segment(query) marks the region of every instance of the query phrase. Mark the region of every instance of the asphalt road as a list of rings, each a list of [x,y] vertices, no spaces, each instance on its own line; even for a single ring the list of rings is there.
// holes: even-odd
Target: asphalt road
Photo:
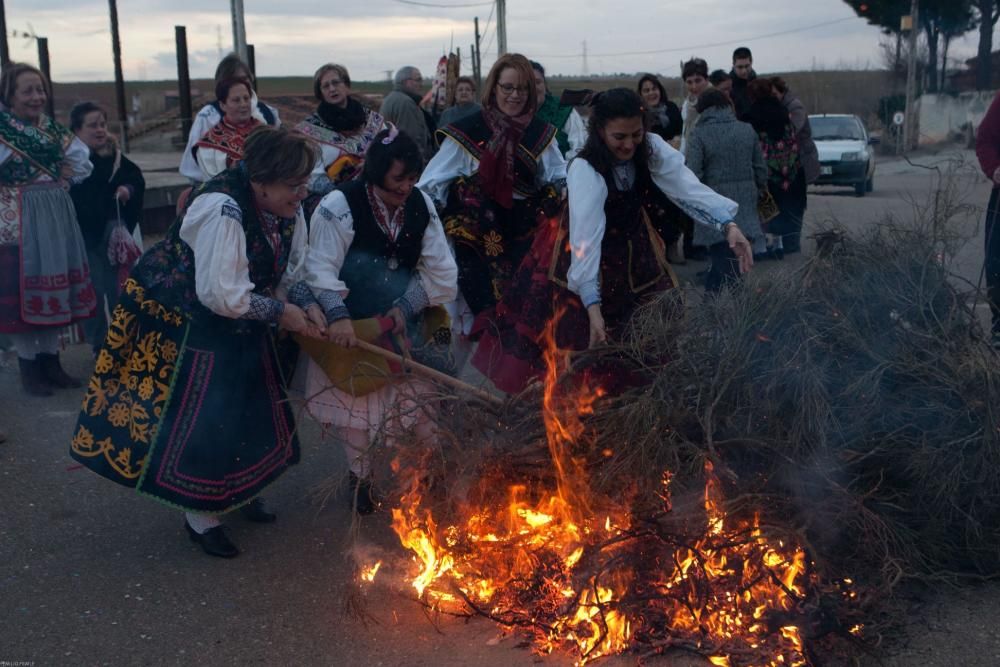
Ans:
[[[353,560],[345,550],[351,542],[351,520],[343,495],[335,495],[322,507],[315,494],[344,475],[345,458],[308,419],[300,420],[303,460],[268,490],[267,498],[280,517],[274,525],[256,526],[234,517],[229,523],[232,537],[244,552],[232,561],[210,558],[186,538],[179,512],[143,498],[76,466],[67,451],[82,392],[65,390],[46,400],[22,395],[14,366],[0,370],[0,425],[9,435],[0,453],[0,667],[12,664],[49,665],[502,665],[506,667],[537,664],[538,659],[486,621],[428,617],[407,596],[405,586],[388,581],[368,592],[364,602],[373,619],[365,624],[343,614],[353,575]],[[1000,602],[1000,586],[982,585],[930,594],[914,603],[908,641],[886,661],[893,665],[994,665],[1000,663],[1000,636],[991,620]],[[918,166],[892,160],[879,164],[874,194],[857,199],[850,190],[818,189],[811,193],[806,234],[834,219],[851,229],[891,214],[904,221],[937,187],[938,174],[926,166],[943,168],[971,158],[968,151],[954,151],[917,157]],[[956,254],[960,274],[975,283],[982,263],[981,211],[969,210],[950,224],[968,238]],[[384,513],[363,520],[358,539],[373,553],[402,558]],[[990,188],[968,165],[958,170],[962,202],[982,208]],[[78,377],[88,376],[92,364],[86,346],[76,345],[64,352],[67,368]],[[788,271],[803,260],[795,258],[759,265],[761,271]],[[678,271],[691,281],[703,265],[691,263]],[[565,655],[544,658],[545,665],[570,665]],[[657,664],[702,664],[685,658]],[[614,659],[602,664],[632,664],[632,660]]]

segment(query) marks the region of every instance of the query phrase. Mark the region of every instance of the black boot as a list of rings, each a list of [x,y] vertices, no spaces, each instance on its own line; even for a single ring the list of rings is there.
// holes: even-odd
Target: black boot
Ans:
[[[359,478],[355,473],[349,472],[349,494],[348,501],[351,508],[356,510],[358,514],[363,515],[373,514],[378,508],[378,502],[373,490],[370,478]]]
[[[53,396],[53,390],[45,379],[41,367],[41,362],[37,359],[29,360],[19,357],[19,362],[20,376],[23,389],[29,394],[33,396],[44,397]]]
[[[82,387],[82,383],[69,375],[62,369],[58,354],[38,354],[36,358],[41,366],[44,378],[53,386],[57,388],[78,388]]]

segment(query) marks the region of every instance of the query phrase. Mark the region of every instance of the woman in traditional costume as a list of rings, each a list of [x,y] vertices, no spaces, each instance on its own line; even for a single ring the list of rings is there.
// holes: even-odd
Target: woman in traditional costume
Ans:
[[[744,120],[752,125],[758,134],[764,160],[768,169],[768,190],[779,210],[778,215],[767,223],[768,243],[766,249],[758,245],[758,251],[765,251],[764,258],[784,259],[784,236],[800,233],[807,190],[805,175],[800,158],[797,133],[788,111],[776,97],[770,80],[761,78],[751,81],[747,87],[747,93],[750,105]]]
[[[194,117],[180,165],[180,173],[196,184],[205,181],[204,174],[195,156],[194,146],[213,127],[222,119],[223,113],[218,100],[204,106]],[[249,67],[234,52],[224,57],[217,67],[214,78],[215,84],[225,80],[240,78],[251,82],[251,114],[262,123],[276,127],[281,125],[279,114],[277,109],[260,101],[255,93],[255,79]]]
[[[195,156],[206,181],[239,163],[243,157],[244,146],[249,135],[264,123],[252,116],[252,87],[248,79],[233,78],[220,81],[216,86],[216,96],[223,114],[222,119],[205,133],[194,147]]]
[[[145,188],[145,182],[140,168],[123,154],[113,136],[107,133],[107,111],[93,102],[84,102],[74,106],[70,114],[72,131],[90,148],[90,160],[94,168],[90,176],[82,182],[73,186],[70,191],[85,244],[98,306],[93,317],[83,322],[85,338],[96,354],[103,342],[107,332],[108,322],[105,303],[111,308],[116,303],[119,290],[118,271],[109,258],[109,244],[113,238],[113,231],[120,223],[130,235],[134,232],[142,213]]]
[[[548,91],[544,67],[536,61],[530,61],[533,71],[533,76],[536,88],[537,108],[536,115],[542,120],[553,125],[557,128],[556,139],[561,152],[568,161],[576,156],[586,142],[587,132],[586,126],[580,115],[573,106],[561,104],[559,100]]]
[[[353,346],[357,333],[372,323],[375,328],[371,343],[399,334],[424,345],[442,329],[448,335],[446,316],[438,318],[437,326],[421,321],[427,309],[453,301],[457,293],[457,268],[431,198],[415,187],[422,163],[420,149],[410,137],[392,127],[377,134],[367,153],[362,177],[343,185],[323,198],[310,221],[310,250],[307,264],[310,287],[325,311],[328,339],[344,347]],[[359,513],[368,513],[374,509],[367,452],[381,433],[391,446],[404,429],[416,428],[418,437],[429,437],[430,421],[414,399],[424,387],[416,381],[379,382],[365,376],[363,360],[334,351],[330,361],[346,372],[340,378],[323,359],[323,349],[307,349],[316,361],[309,363],[306,380],[309,412],[324,425],[336,428],[349,462],[351,482]]]
[[[185,512],[185,531],[210,555],[230,558],[239,554],[221,526],[219,516],[239,507],[250,521],[274,521],[257,496],[299,458],[299,446],[275,347],[276,328],[318,336],[324,323],[321,312],[297,277],[304,262],[307,233],[300,206],[317,153],[306,137],[280,128],[259,128],[246,142],[244,161],[201,186],[163,239],[143,255],[126,283],[88,386],[71,447],[71,456],[99,474]]]
[[[17,352],[23,389],[32,396],[51,396],[54,388],[77,388],[81,384],[63,371],[59,357],[59,333],[63,327],[91,316],[97,302],[90,279],[85,246],[68,190],[70,185],[84,180],[92,171],[88,148],[69,130],[44,114],[49,87],[43,73],[28,64],[8,63],[0,79],[0,157],[0,332],[10,335]]]
[[[737,213],[737,204],[706,187],[685,167],[683,156],[645,126],[648,120],[637,92],[620,88],[598,94],[593,104],[587,144],[570,166],[568,176],[568,216],[554,221],[539,236],[521,267],[516,280],[498,307],[499,326],[484,335],[473,361],[503,391],[516,392],[544,371],[538,340],[552,316],[561,316],[555,331],[558,348],[577,350],[597,346],[620,332],[637,307],[663,290],[677,286],[677,280],[665,260],[663,236],[669,236],[675,219],[664,204],[669,199],[697,223],[722,234],[738,258],[743,272],[752,266],[752,248],[733,220]]]
[[[490,324],[497,301],[506,293],[511,279],[531,245],[542,220],[559,210],[559,195],[566,177],[566,163],[555,140],[557,129],[536,116],[536,91],[531,64],[522,54],[505,54],[497,60],[485,81],[482,110],[438,131],[441,147],[425,169],[417,186],[430,195],[441,209],[446,233],[452,241],[459,270],[458,282],[462,298],[449,309],[460,333],[476,337]]]
[[[331,63],[322,66],[315,73],[313,81],[314,96],[319,102],[316,111],[297,126],[298,130],[313,139],[321,147],[321,156],[314,168],[310,184],[310,197],[306,200],[304,207],[308,220],[318,201],[341,183],[351,180],[361,173],[366,151],[376,135],[388,126],[380,114],[365,106],[351,95],[351,80],[347,69],[341,65]]]

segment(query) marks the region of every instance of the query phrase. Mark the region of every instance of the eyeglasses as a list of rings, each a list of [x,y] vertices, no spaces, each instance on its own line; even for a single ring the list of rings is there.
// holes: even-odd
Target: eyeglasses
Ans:
[[[407,80],[415,82],[419,83],[422,83],[423,81],[422,77],[414,77]]]
[[[515,92],[522,95],[527,94],[530,88],[527,86],[517,86],[510,84],[497,84],[498,89],[507,96],[512,96]]]

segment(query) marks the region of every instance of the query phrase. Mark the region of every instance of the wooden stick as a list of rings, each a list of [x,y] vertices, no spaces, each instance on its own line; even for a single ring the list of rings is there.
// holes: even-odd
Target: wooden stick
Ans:
[[[378,346],[359,339],[355,342],[358,348],[386,359],[401,364],[404,368],[453,388],[473,395],[488,403],[498,406],[504,406],[505,400],[444,373],[424,365]]]

